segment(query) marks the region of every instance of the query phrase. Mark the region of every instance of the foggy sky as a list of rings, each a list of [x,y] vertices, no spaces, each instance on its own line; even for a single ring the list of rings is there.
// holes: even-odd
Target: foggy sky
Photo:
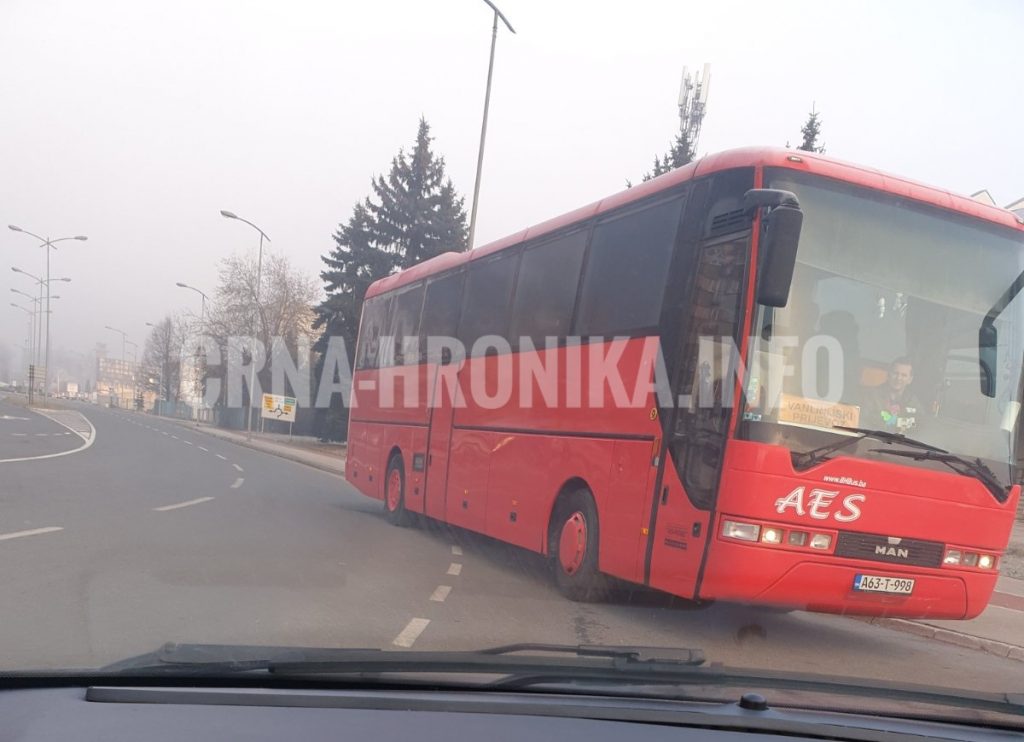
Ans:
[[[149,322],[183,309],[198,311],[198,296],[174,286],[182,280],[213,293],[218,259],[257,246],[257,233],[218,214],[226,208],[257,223],[298,267],[317,274],[334,230],[401,146],[410,147],[420,114],[427,118],[452,178],[470,207],[492,15],[481,0],[379,0],[375,2],[180,0],[172,3],[137,0],[2,0],[0,18],[0,221],[54,237],[85,233],[90,241],[61,243],[51,273],[74,279],[54,290],[53,346],[85,353],[101,340],[118,356],[121,339],[103,325],[121,326],[141,347]],[[1024,195],[1019,78],[1024,5],[1018,2],[747,2],[498,0],[518,34],[499,33],[477,240],[478,245],[621,189],[627,178],[637,180],[678,129],[676,103],[681,67],[712,63],[712,85],[699,154],[750,144],[795,144],[812,102],[822,114],[827,153],[965,193],[987,187],[1001,204]],[[11,286],[32,293],[30,281],[9,271],[11,264],[39,274],[45,256],[33,240],[2,228],[0,342],[16,351],[25,342],[25,315],[8,306]]]

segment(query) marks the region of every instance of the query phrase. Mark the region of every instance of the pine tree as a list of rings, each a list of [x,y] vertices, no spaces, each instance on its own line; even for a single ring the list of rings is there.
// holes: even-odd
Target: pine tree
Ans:
[[[801,131],[803,138],[801,143],[798,147],[799,150],[818,153],[825,153],[824,145],[818,145],[817,142],[821,132],[821,126],[820,115],[813,106]]]
[[[655,156],[653,169],[642,176],[642,180],[647,181],[683,166],[693,161],[695,155],[693,150],[693,146],[686,132],[680,131],[677,135],[668,152],[662,157]]]
[[[415,145],[409,155],[402,150],[393,158],[388,175],[375,177],[371,183],[372,195],[357,205],[347,223],[340,226],[333,236],[335,247],[322,259],[326,267],[321,273],[327,297],[317,309],[316,328],[323,330],[314,348],[322,354],[332,336],[343,338],[350,363],[354,355],[362,304],[369,285],[378,279],[447,251],[465,251],[468,246],[468,229],[464,202],[445,173],[445,161],[432,151],[429,124],[421,117]],[[318,424],[321,437],[335,437],[342,431],[347,412],[340,409],[340,400],[335,400],[328,415],[321,415]]]

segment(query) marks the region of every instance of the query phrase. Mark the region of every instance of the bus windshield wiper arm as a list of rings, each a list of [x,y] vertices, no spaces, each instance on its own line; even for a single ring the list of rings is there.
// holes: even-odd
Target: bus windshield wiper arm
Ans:
[[[821,461],[830,454],[857,443],[865,438],[873,438],[889,444],[897,443],[907,446],[942,454],[947,453],[945,450],[900,434],[888,431],[848,426],[836,425],[834,429],[859,434],[855,437],[851,437],[802,452],[792,452],[792,459],[794,467],[799,470],[806,469]]]
[[[1008,487],[1003,485],[993,471],[979,459],[974,459],[950,453],[926,450],[922,451],[903,451],[879,448],[870,450],[870,452],[884,454],[917,460],[924,460],[941,462],[957,473],[966,476],[971,476],[979,480],[999,502],[1005,502],[1008,496]]]

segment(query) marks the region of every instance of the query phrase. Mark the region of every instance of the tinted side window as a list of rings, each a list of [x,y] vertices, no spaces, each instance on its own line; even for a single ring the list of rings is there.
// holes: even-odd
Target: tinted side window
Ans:
[[[465,276],[465,272],[458,272],[430,281],[427,285],[421,327],[421,335],[425,337],[437,336],[446,337],[454,337],[457,331]]]
[[[391,302],[391,296],[378,296],[364,302],[356,358],[356,369],[360,370],[378,367],[382,338],[385,334],[389,319],[388,315]]]
[[[584,336],[625,334],[657,326],[683,199],[680,197],[598,224],[594,232],[585,270],[575,333]]]
[[[508,330],[510,301],[519,255],[518,251],[514,254],[479,261],[471,266],[469,270],[458,336],[469,354],[475,341],[486,335],[497,335],[505,337]]]
[[[424,287],[421,283],[394,296],[391,320],[388,333],[391,353],[387,361],[398,365],[419,362],[419,346],[418,337],[424,292]]]
[[[569,333],[580,273],[588,233],[584,229],[529,249],[523,255],[513,303],[510,339],[515,347],[521,337],[530,337],[537,348],[543,347],[546,337],[566,337]]]

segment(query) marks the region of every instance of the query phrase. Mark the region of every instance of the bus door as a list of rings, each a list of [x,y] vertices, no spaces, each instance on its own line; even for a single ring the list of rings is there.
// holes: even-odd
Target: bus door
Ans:
[[[428,419],[429,423],[427,449],[424,512],[427,516],[440,520],[446,520],[446,493],[449,470],[449,458],[455,403],[458,393],[458,364],[443,363],[428,365],[429,404]]]
[[[681,314],[673,384],[677,396],[674,408],[665,415],[665,441],[657,486],[652,503],[650,535],[647,545],[646,581],[650,586],[682,596],[698,597],[701,571],[710,539],[719,480],[737,384],[737,327],[740,317],[749,231],[745,234],[704,240],[697,247],[693,282],[685,292],[685,305]]]

